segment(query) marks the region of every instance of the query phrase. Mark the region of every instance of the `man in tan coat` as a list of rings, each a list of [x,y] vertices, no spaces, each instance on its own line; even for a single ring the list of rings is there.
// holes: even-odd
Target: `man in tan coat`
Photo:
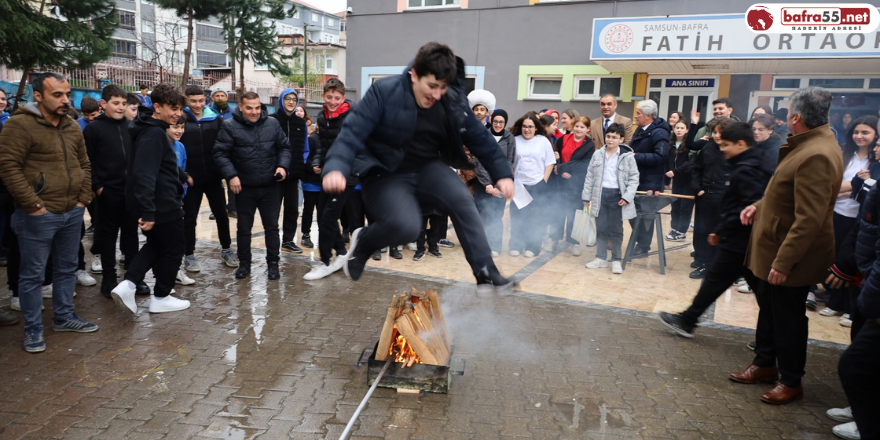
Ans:
[[[67,114],[70,104],[71,89],[64,77],[53,73],[46,73],[37,77],[32,83],[35,102],[23,106],[9,119],[0,135],[0,175],[14,200],[16,207],[11,219],[11,225],[18,238],[21,255],[19,282],[20,303],[25,325],[24,349],[30,354],[45,351],[46,345],[43,335],[41,286],[50,252],[53,259],[53,292],[52,304],[54,309],[53,332],[96,332],[99,326],[81,319],[74,313],[73,296],[75,287],[79,245],[84,209],[92,200],[90,163],[80,128]]]
[[[730,374],[730,379],[741,383],[778,382],[774,388],[760,397],[762,401],[772,404],[785,404],[803,397],[801,379],[804,374],[809,321],[805,315],[805,301],[810,286],[823,281],[834,258],[835,251],[832,214],[842,180],[843,168],[841,151],[828,124],[832,93],[817,87],[807,87],[792,94],[788,122],[792,135],[788,139],[788,144],[781,146],[778,165],[762,199],[742,211],[741,219],[744,224],[754,223],[744,263],[763,283],[754,290],[760,308],[757,325],[755,359],[745,371]]]
[[[604,140],[605,130],[613,123],[618,123],[624,126],[626,134],[623,143],[629,146],[633,136],[632,120],[616,113],[617,106],[616,97],[612,94],[605,94],[600,99],[600,109],[602,117],[591,120],[590,129],[590,135],[597,150],[606,144]]]

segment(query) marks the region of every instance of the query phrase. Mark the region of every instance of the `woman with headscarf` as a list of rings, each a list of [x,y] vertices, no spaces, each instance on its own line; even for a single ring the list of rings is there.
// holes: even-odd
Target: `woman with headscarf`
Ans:
[[[500,195],[500,191],[496,188],[488,173],[482,165],[475,158],[474,163],[478,183],[474,189],[474,196],[476,205],[482,219],[487,238],[494,258],[499,256],[502,248],[503,222],[503,215],[506,202]],[[516,157],[516,144],[513,134],[505,130],[508,119],[508,113],[501,109],[496,109],[491,116],[491,125],[489,129],[512,168]]]

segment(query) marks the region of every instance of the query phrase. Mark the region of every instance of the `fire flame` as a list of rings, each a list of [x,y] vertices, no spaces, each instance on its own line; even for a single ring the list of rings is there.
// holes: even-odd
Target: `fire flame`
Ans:
[[[421,364],[422,361],[416,352],[403,335],[400,334],[395,326],[393,331],[393,335],[397,335],[392,337],[393,342],[390,348],[389,353],[393,358],[395,362],[402,363],[407,367],[416,364]]]

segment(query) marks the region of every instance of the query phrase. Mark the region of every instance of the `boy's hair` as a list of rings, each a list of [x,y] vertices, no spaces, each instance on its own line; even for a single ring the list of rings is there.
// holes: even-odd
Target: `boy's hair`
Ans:
[[[754,136],[748,124],[744,122],[735,122],[723,128],[721,132],[721,139],[729,142],[736,143],[741,140],[745,142],[748,147],[754,146],[755,142]]]
[[[171,124],[170,127],[181,126],[185,127],[187,120],[187,119],[183,117],[179,117],[181,118],[178,118],[176,123],[175,124]]]
[[[185,96],[190,97],[188,96],[201,95],[205,95],[205,93],[204,89],[198,86],[194,85],[191,85],[187,86],[184,92]]]
[[[714,133],[717,129],[719,132],[723,132],[726,128],[735,123],[735,121],[729,118],[725,118],[721,119],[716,119],[712,121],[709,125],[709,129],[710,133]]]
[[[452,84],[457,79],[457,61],[452,49],[445,45],[435,42],[430,42],[421,47],[418,52],[412,65],[412,69],[418,77],[422,77],[432,73],[437,80],[444,81],[448,84]]]
[[[615,133],[619,135],[621,139],[624,139],[626,135],[626,131],[624,126],[622,124],[618,123],[611,123],[605,133],[606,135],[609,133]]]
[[[102,100],[106,101],[110,101],[112,98],[117,97],[122,98],[128,100],[128,93],[119,86],[114,84],[108,84],[102,91]]]
[[[182,108],[186,106],[185,98],[184,97],[177,88],[167,83],[162,83],[156,86],[155,86],[151,94],[151,99],[154,105],[159,105],[161,104],[173,106],[179,106]]]
[[[260,100],[260,96],[256,92],[250,91],[243,93],[239,100],[239,102],[243,102],[245,99],[250,100],[251,100],[255,99]]]
[[[725,97],[724,97],[716,99],[712,102],[713,106],[717,104],[722,104],[722,103],[727,107],[733,110],[733,106],[729,98]]]
[[[127,95],[127,99],[126,104],[129,105],[138,105],[138,107],[141,103],[140,99],[139,99],[135,93],[131,92],[130,91]]]
[[[148,89],[149,89],[149,86],[143,83],[142,82],[139,86],[139,90]]]
[[[343,95],[345,94],[345,87],[343,82],[337,78],[330,78],[324,83],[323,88],[323,95],[330,91],[334,91],[338,92]]]
[[[86,96],[81,99],[80,109],[82,113],[92,113],[100,111],[100,106],[97,100],[90,96]]]

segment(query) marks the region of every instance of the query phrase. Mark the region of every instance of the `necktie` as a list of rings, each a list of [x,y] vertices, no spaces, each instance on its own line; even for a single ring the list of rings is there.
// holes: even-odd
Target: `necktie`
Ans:
[[[603,131],[607,131],[608,127],[610,124],[610,119],[605,119],[604,124]]]

